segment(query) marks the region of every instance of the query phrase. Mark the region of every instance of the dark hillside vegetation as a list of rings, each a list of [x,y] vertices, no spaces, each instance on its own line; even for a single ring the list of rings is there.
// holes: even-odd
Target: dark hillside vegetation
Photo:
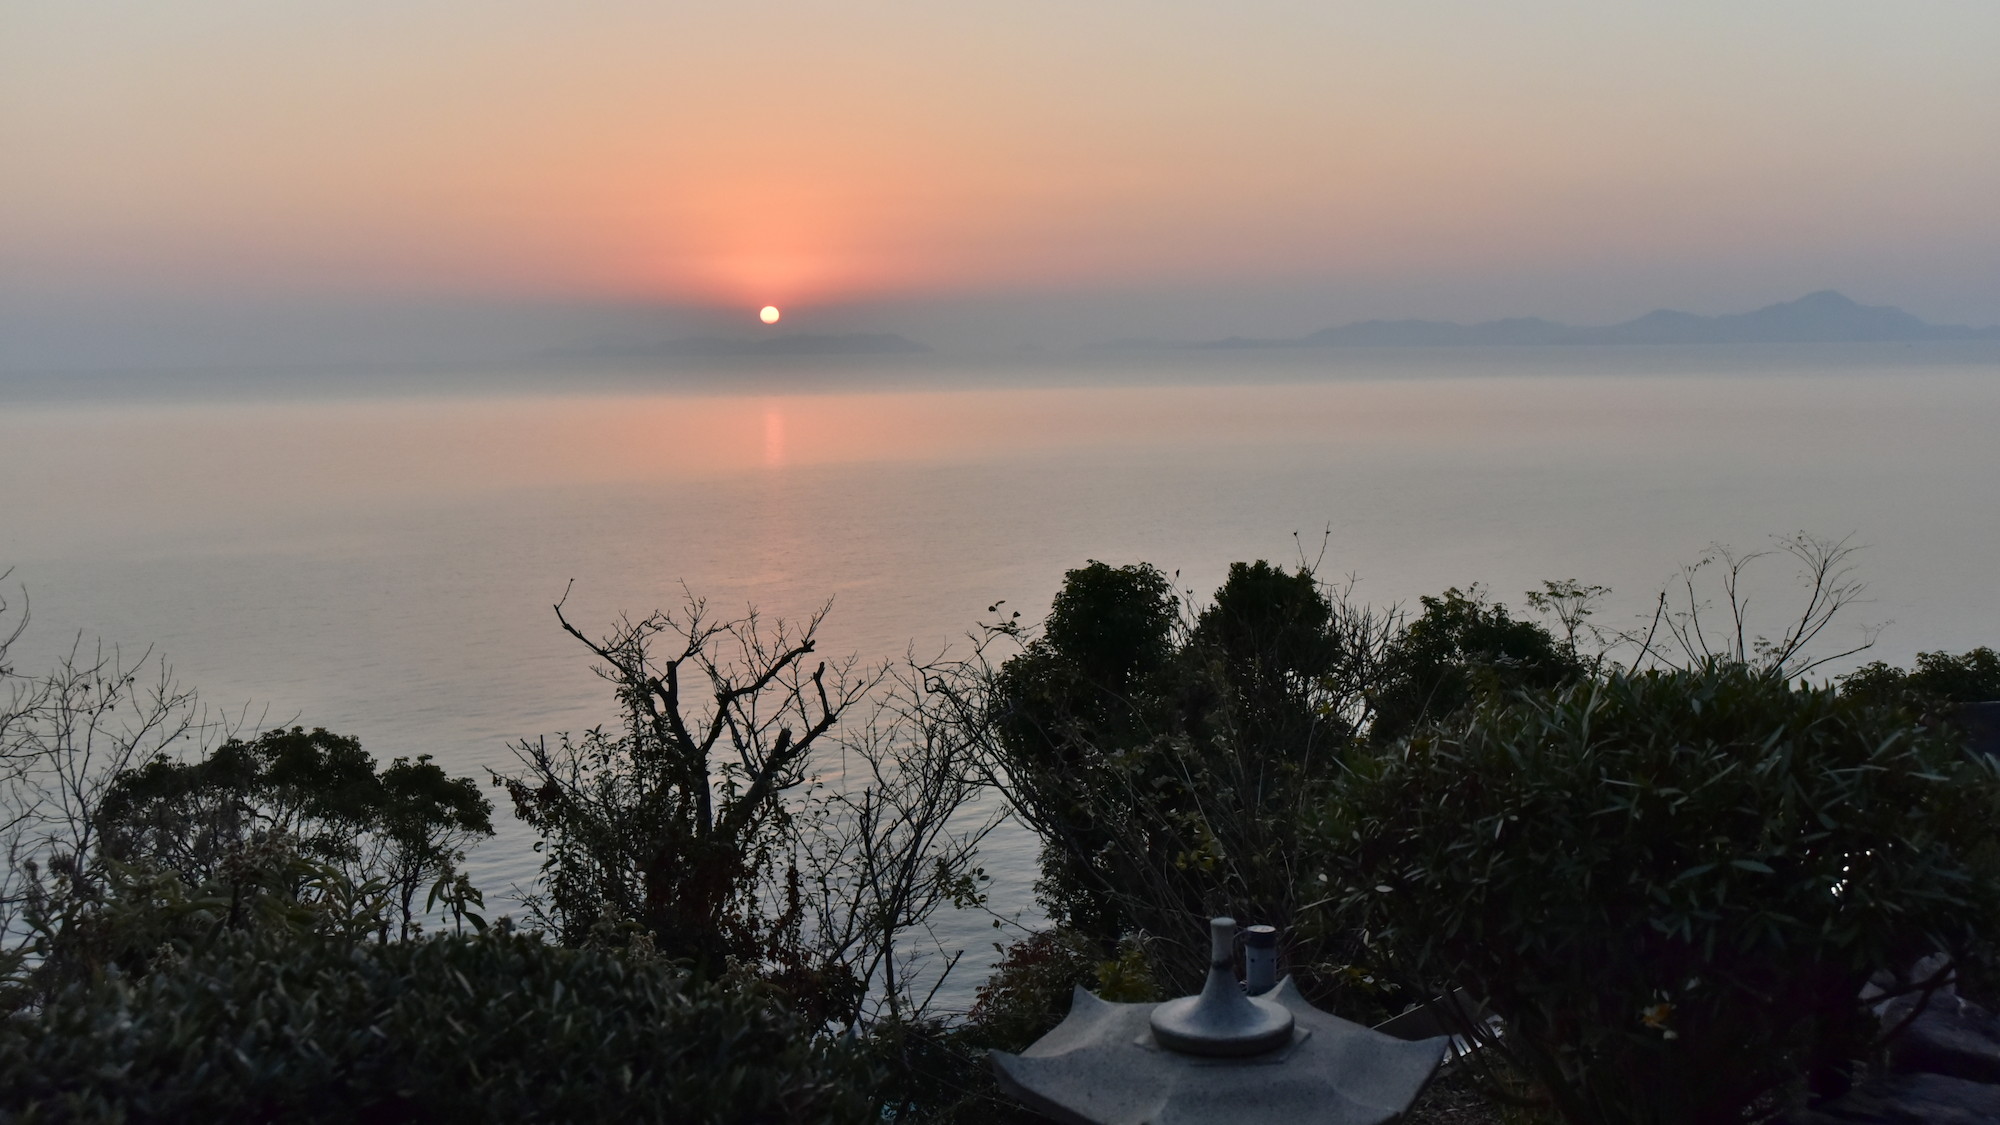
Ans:
[[[1325,925],[1367,932],[1366,961],[1428,993],[1461,986],[1484,998],[1506,1027],[1486,1043],[1573,1123],[1732,1121],[1769,1098],[1840,1093],[1881,1032],[1857,998],[1872,975],[1942,951],[1960,962],[1979,958],[2000,917],[2000,776],[1986,758],[1968,756],[1952,729],[1916,725],[1907,713],[1823,688],[1802,688],[1743,665],[1717,662],[1689,670],[1621,671],[1573,685],[1494,698],[1354,763],[1355,774],[1324,807]]]
[[[101,653],[31,676],[1,666],[0,752],[9,813],[0,996],[0,1115],[23,1120],[558,1120],[1026,1122],[997,1089],[983,1053],[1024,1048],[1061,1019],[1077,984],[1128,1002],[1189,992],[1205,968],[1198,919],[1216,913],[1283,927],[1283,963],[1317,1004],[1366,1024],[1461,988],[1501,1021],[1460,1027],[1484,1048],[1450,1071],[1410,1120],[1696,1124],[1755,1120],[1833,1094],[1880,1058],[1880,1027],[1857,999],[1865,981],[1902,993],[2000,980],[1990,936],[2000,925],[2000,781],[1993,758],[1968,754],[1960,708],[2000,693],[1993,651],[1922,654],[1911,671],[1871,663],[1833,685],[1807,683],[1835,615],[1858,596],[1844,546],[1793,536],[1768,553],[1710,552],[1628,633],[1594,624],[1602,587],[1546,582],[1518,613],[1473,585],[1386,609],[1364,606],[1305,564],[1237,563],[1205,598],[1150,565],[1093,562],[1070,572],[1039,628],[1000,621],[961,659],[866,668],[819,657],[819,617],[798,625],[713,617],[700,600],[590,636],[570,626],[612,689],[610,721],[580,735],[518,743],[519,769],[493,778],[537,835],[543,867],[527,920],[490,922],[460,860],[492,827],[481,788],[417,755],[380,765],[350,737],[298,727],[240,739],[204,726],[191,695]],[[965,1014],[932,1005],[954,953],[921,942],[939,909],[983,905],[977,846],[994,821],[971,802],[993,794],[1041,841],[1039,895],[1052,924],[1009,945]],[[1757,632],[1745,600],[1765,557],[1796,563],[1800,593],[1770,637]],[[1947,975],[1914,980],[1909,967],[1942,951]]]
[[[562,949],[532,937],[504,933],[373,944],[324,935],[264,933],[221,937],[196,954],[162,960],[140,974],[113,974],[63,990],[35,1018],[0,1022],[0,1086],[21,1121],[221,1121],[372,1122],[633,1121],[724,1123],[859,1122],[873,1120],[869,1071],[857,1053],[826,1037],[755,985],[697,982],[670,962],[592,949]]]

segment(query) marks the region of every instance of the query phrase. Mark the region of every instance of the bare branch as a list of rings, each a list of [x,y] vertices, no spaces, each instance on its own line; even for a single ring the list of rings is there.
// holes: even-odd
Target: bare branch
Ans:
[[[1797,533],[1776,538],[1777,548],[1739,554],[1723,544],[1712,545],[1699,561],[1683,569],[1671,587],[1661,592],[1643,640],[1635,632],[1622,638],[1638,649],[1632,665],[1639,667],[1662,658],[1653,640],[1663,627],[1681,651],[1676,666],[1689,667],[1715,660],[1743,663],[1791,680],[1872,647],[1880,628],[1860,624],[1860,641],[1818,656],[1811,651],[1863,596],[1866,585],[1854,575],[1852,536],[1828,539]],[[1772,604],[1782,588],[1763,578],[1768,569],[1757,564],[1784,554],[1799,564],[1791,582],[1793,608],[1786,612],[1774,637],[1759,631],[1752,603]],[[1702,595],[1704,572],[1712,570],[1721,599],[1725,628],[1713,633],[1707,621],[1714,604]]]

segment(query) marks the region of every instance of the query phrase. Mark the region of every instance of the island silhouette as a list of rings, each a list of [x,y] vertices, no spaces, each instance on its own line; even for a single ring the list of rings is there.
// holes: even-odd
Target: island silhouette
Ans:
[[[1533,317],[1509,318],[1468,325],[1423,319],[1374,319],[1327,328],[1299,338],[1232,337],[1183,345],[1199,349],[1382,347],[1730,344],[1777,343],[1858,343],[1954,340],[2000,340],[2000,327],[1979,328],[1932,324],[1895,307],[1862,305],[1833,290],[1824,290],[1741,314],[1705,316],[1663,308],[1612,326],[1578,327]]]
[[[701,336],[632,343],[605,344],[543,353],[545,358],[614,360],[798,356],[874,356],[929,353],[931,347],[895,333],[786,333],[741,337]]]

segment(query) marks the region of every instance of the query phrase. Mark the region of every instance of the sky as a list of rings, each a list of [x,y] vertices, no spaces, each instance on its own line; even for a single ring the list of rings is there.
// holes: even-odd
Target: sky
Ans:
[[[1830,287],[1941,322],[2000,324],[2000,6],[1986,0],[1616,3],[1599,0],[1182,3],[1175,0],[928,2],[345,0],[340,4],[237,0],[0,0],[0,367],[106,364],[231,342],[240,357],[322,345],[354,325],[413,355],[476,337],[501,348],[608,333],[750,331],[760,305],[784,307],[786,330],[899,331],[942,347],[1067,346],[1122,337],[1297,333],[1376,315],[1473,319],[1516,314],[1604,324],[1663,306],[1728,313]]]

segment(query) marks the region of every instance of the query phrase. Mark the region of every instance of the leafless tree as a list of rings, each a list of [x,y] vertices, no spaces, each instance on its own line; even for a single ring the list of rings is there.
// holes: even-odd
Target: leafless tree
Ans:
[[[1527,591],[1525,596],[1531,608],[1547,617],[1553,618],[1562,632],[1563,646],[1573,658],[1583,659],[1586,645],[1601,656],[1612,634],[1591,620],[1601,600],[1611,592],[1608,586],[1584,583],[1575,579],[1543,580],[1540,589]]]
[[[130,659],[115,647],[76,639],[48,672],[23,676],[9,658],[28,621],[25,595],[18,616],[0,632],[0,800],[0,908],[0,968],[11,974],[23,964],[29,914],[50,909],[54,899],[86,900],[101,891],[96,812],[106,790],[119,770],[209,732],[193,691],[177,686],[169,666],[149,649]],[[0,597],[0,621],[11,610],[9,603]]]
[[[807,781],[810,755],[873,684],[843,668],[812,660],[823,610],[798,628],[781,621],[768,629],[754,612],[735,620],[711,620],[706,603],[690,594],[680,612],[622,620],[602,639],[592,639],[572,624],[557,603],[557,622],[602,662],[597,672],[612,685],[622,710],[622,733],[594,729],[578,740],[522,742],[516,749],[526,775],[501,779],[523,818],[543,833],[552,849],[543,909],[567,939],[578,940],[605,907],[656,925],[665,937],[740,930],[745,941],[761,928],[754,887],[775,861],[768,836],[786,817],[785,795]],[[657,655],[663,639],[671,655]]]
[[[967,778],[963,745],[924,695],[922,668],[861,668],[853,658],[835,664],[816,659],[824,608],[800,625],[766,622],[755,612],[720,621],[691,593],[679,611],[620,622],[602,639],[583,634],[556,605],[558,623],[596,657],[621,706],[621,729],[521,742],[515,749],[525,772],[502,778],[519,814],[542,835],[543,876],[531,906],[566,943],[589,942],[608,925],[634,927],[664,952],[713,967],[746,966],[789,991],[799,1006],[848,1025],[878,1012],[901,1017],[915,1005],[906,937],[946,904],[974,896],[976,847],[990,826],[956,817],[975,788]]]
[[[1864,599],[1865,583],[1856,576],[1852,536],[1830,539],[1802,532],[1776,537],[1774,547],[1744,553],[1716,543],[1660,593],[1648,627],[1621,638],[1634,649],[1633,666],[1660,665],[1685,668],[1718,659],[1760,668],[1784,679],[1797,679],[1821,667],[1872,647],[1880,626],[1862,626],[1859,639],[1826,654],[1813,651],[1843,612]],[[1787,593],[1774,596],[1762,580],[1766,561],[1791,560],[1795,568]],[[1774,619],[1760,610],[1767,597],[1779,604]],[[1776,632],[1765,632],[1767,619]]]
[[[17,612],[6,596],[4,589],[0,589],[0,803],[0,836],[11,848],[23,826],[34,814],[40,802],[32,800],[34,789],[25,783],[32,766],[27,729],[31,717],[41,710],[45,684],[18,674],[12,665],[11,650],[27,628],[28,610],[25,590],[20,591],[20,607]],[[11,576],[11,570],[0,573],[0,584]],[[10,882],[0,894],[12,888]]]
[[[976,764],[977,732],[964,726],[943,686],[960,673],[961,662],[942,658],[924,663],[911,659],[889,670],[869,721],[843,737],[840,756],[821,777],[822,797],[799,846],[816,892],[815,938],[829,958],[851,966],[855,977],[870,986],[858,1020],[922,1018],[965,950],[947,950],[937,940],[930,921],[945,907],[971,908],[985,903],[979,884],[986,878],[976,864],[979,845],[1004,819],[1004,810],[978,803],[983,788]]]

